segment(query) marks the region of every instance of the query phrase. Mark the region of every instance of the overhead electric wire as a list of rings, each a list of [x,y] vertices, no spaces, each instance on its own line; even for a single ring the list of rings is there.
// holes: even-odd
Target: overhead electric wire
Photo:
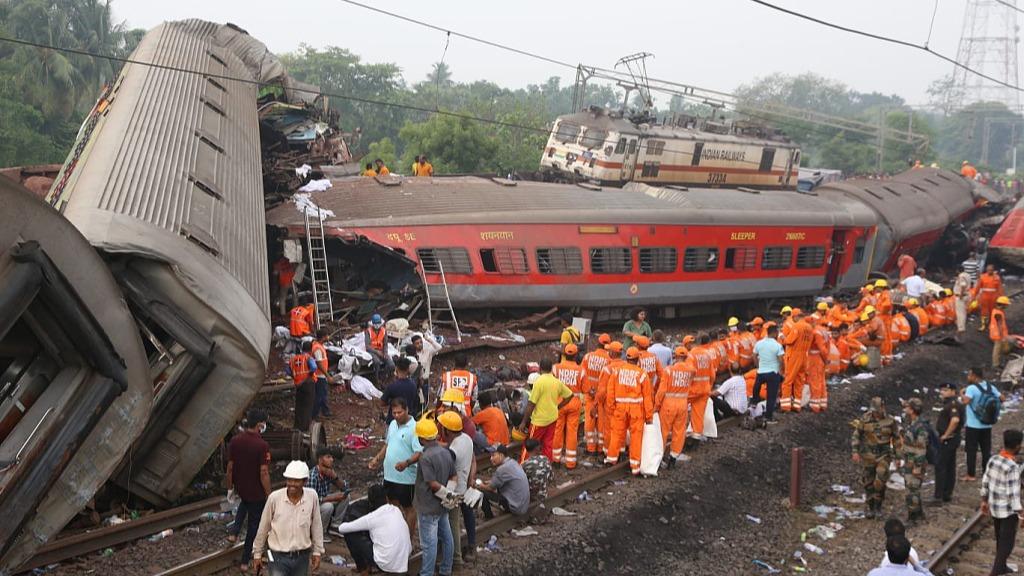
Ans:
[[[1013,9],[1014,10],[1018,12],[1024,13],[1024,9],[1022,9],[1011,3],[1004,0],[994,0],[998,3]]]
[[[762,0],[750,0],[751,2],[804,20],[849,33],[926,52],[970,73],[1005,87],[1018,91],[1024,91],[1021,87],[988,75],[974,69],[948,56],[930,49],[927,45],[922,45],[845,26],[824,20]]]

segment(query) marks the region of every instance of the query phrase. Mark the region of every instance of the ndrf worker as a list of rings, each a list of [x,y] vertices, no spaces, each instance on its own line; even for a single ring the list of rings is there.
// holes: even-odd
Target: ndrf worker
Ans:
[[[584,437],[588,454],[596,454],[598,450],[603,448],[603,439],[599,433],[598,427],[596,395],[601,373],[610,360],[608,353],[604,347],[612,342],[609,334],[603,333],[598,337],[595,349],[585,355],[581,365],[585,374],[585,380],[583,384],[583,389],[585,396]]]
[[[994,265],[990,264],[986,267],[985,273],[981,274],[972,293],[973,299],[978,302],[981,318],[981,324],[978,331],[984,331],[988,321],[990,320],[992,311],[995,307],[996,301],[998,297],[1003,295],[1003,288],[1001,279],[999,275],[996,271]]]
[[[644,423],[650,424],[653,420],[653,398],[650,381],[643,369],[638,366],[640,351],[633,346],[626,351],[626,363],[622,364],[607,384],[606,410],[611,416],[611,431],[609,447],[605,462],[611,465],[616,464],[625,441],[628,428],[630,437],[628,450],[631,473],[636,476],[640,474],[640,464]]]
[[[992,367],[998,369],[1001,365],[1003,356],[1009,353],[1010,349],[1009,334],[1007,327],[1005,315],[1005,310],[1010,303],[1009,297],[1003,296],[999,296],[996,301],[996,305],[991,314],[991,318],[989,328],[989,337],[993,344],[992,355]]]
[[[645,336],[638,336],[633,339],[640,352],[638,364],[647,374],[653,390],[656,390],[658,385],[658,376],[664,368],[656,355],[648,350],[650,343],[650,339]]]
[[[784,358],[785,372],[781,394],[781,408],[782,412],[801,411],[802,388],[806,378],[808,354],[813,343],[814,335],[812,326],[806,319],[800,318],[789,330],[782,343],[787,347]],[[797,311],[793,311],[793,316],[799,317]]]
[[[810,409],[816,413],[826,410],[828,405],[826,378],[826,366],[829,354],[831,341],[829,332],[822,319],[812,317],[812,343],[808,352],[806,373],[810,391]]]
[[[923,336],[928,332],[930,325],[930,319],[926,310],[920,306],[918,300],[914,298],[909,298],[905,304],[909,313],[914,315],[918,323],[918,336]]]
[[[880,348],[881,359],[883,365],[891,364],[893,358],[893,348],[891,340],[888,336],[888,332],[891,321],[893,307],[888,282],[884,279],[877,279],[874,285],[875,307],[886,333],[886,337]]]
[[[468,416],[472,416],[472,408],[474,400],[477,395],[477,378],[475,374],[468,370],[468,358],[463,354],[457,354],[454,359],[454,368],[443,373],[441,385],[439,392],[439,397],[443,397],[448,390],[457,390],[461,392],[464,400],[464,413]]]
[[[663,443],[668,441],[671,434],[671,444],[666,460],[669,468],[674,467],[676,461],[682,459],[688,420],[688,396],[695,372],[693,364],[689,359],[687,349],[679,345],[673,352],[674,363],[662,372],[662,382],[655,397],[655,412],[659,414]]]
[[[606,349],[610,360],[602,370],[595,395],[596,405],[590,414],[597,418],[598,430],[601,445],[606,454],[610,441],[610,415],[607,410],[608,382],[614,377],[621,366],[625,364],[622,354],[623,346],[621,342],[613,341],[607,345]]]
[[[577,464],[578,432],[581,412],[583,408],[583,397],[582,388],[585,378],[583,368],[572,359],[578,356],[578,347],[571,343],[564,346],[563,355],[566,359],[552,367],[552,375],[569,388],[573,395],[572,399],[559,409],[552,446],[553,452],[553,463],[564,462],[566,469],[571,470],[575,468]]]
[[[709,338],[707,334],[700,334],[700,345],[690,350],[688,354],[694,369],[693,381],[689,393],[689,404],[691,412],[691,426],[694,437],[702,439],[703,437],[706,408],[709,397],[716,375],[716,371],[713,365],[715,356],[709,344]]]

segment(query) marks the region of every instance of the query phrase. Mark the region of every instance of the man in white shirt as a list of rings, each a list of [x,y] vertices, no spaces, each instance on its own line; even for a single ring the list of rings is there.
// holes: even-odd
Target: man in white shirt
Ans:
[[[408,560],[412,550],[410,534],[403,513],[396,500],[386,500],[384,488],[376,485],[370,487],[367,498],[370,512],[354,520],[340,524],[336,531],[344,535],[347,546],[356,564],[358,573],[364,576],[369,574],[373,565],[386,573],[405,574],[408,569]]]
[[[920,300],[922,295],[926,291],[926,286],[924,278],[925,272],[924,268],[918,268],[915,274],[904,279],[901,282],[909,298],[915,298]]]
[[[735,374],[730,370],[730,377],[714,390],[710,394],[713,405],[716,421],[726,418],[746,413],[748,408],[748,395],[744,376]]]
[[[897,536],[905,538],[905,525],[897,518],[891,518],[885,522],[884,527],[887,543],[892,537]],[[909,571],[932,576],[931,572],[925,567],[921,565],[917,551],[910,545],[905,565],[911,569]],[[902,567],[904,565],[897,565],[891,560],[887,549],[878,568]]]
[[[959,272],[953,287],[953,292],[955,299],[955,306],[957,333],[956,337],[957,341],[962,341],[965,335],[969,304],[971,300],[971,290],[973,286],[973,282],[970,274],[966,271],[965,267],[962,263],[959,268]]]

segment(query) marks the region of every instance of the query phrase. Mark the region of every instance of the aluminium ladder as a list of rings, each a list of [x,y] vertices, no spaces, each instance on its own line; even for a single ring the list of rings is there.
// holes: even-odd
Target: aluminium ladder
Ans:
[[[461,343],[461,333],[450,297],[443,266],[439,258],[436,261],[441,281],[441,284],[432,284],[427,281],[425,267],[421,258],[420,263],[427,302],[427,316],[431,331],[435,330],[433,325],[449,325],[453,327],[456,333],[456,341]]]
[[[308,211],[304,212],[307,247],[307,254],[309,262],[311,283],[313,288],[313,301],[316,312],[317,329],[333,320],[333,306],[323,224],[319,214],[314,215],[312,220]]]

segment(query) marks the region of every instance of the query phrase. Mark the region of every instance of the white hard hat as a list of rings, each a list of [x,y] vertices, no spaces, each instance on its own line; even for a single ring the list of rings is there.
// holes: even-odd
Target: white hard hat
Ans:
[[[288,463],[283,476],[287,479],[299,479],[304,480],[309,478],[309,468],[305,462],[295,460]]]
[[[530,374],[529,374],[527,378],[527,383],[528,385],[532,385],[539,379],[540,375],[540,374],[535,372]]]

